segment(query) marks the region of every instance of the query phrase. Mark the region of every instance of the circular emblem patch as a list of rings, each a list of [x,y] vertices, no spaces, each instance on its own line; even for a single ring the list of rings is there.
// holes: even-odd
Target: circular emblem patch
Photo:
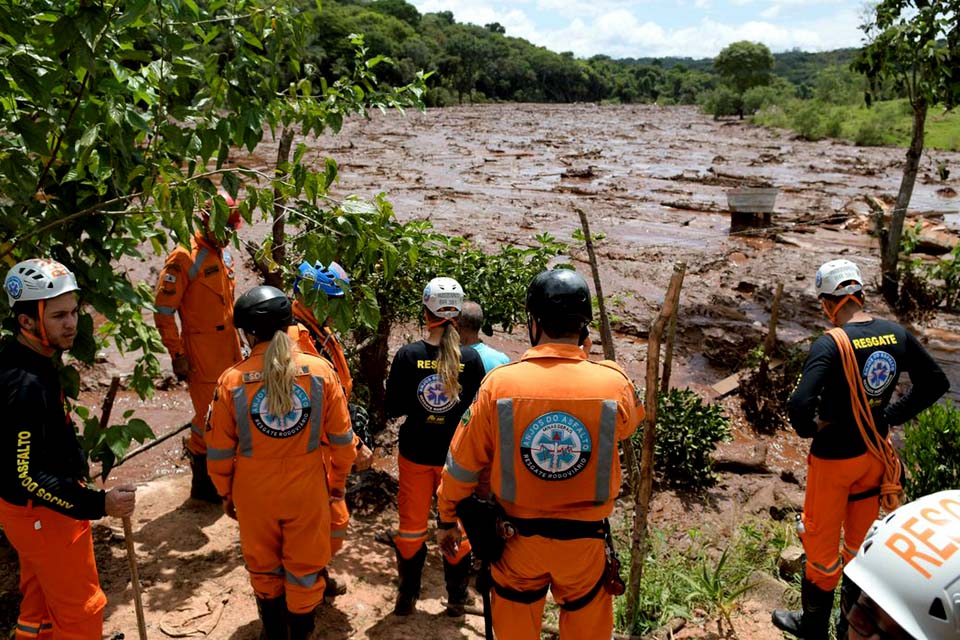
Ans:
[[[230,251],[225,249],[222,254],[223,261],[225,266],[229,268],[233,268],[233,260],[232,255]]]
[[[23,284],[20,278],[16,276],[10,276],[5,283],[5,287],[7,292],[14,300],[18,300],[21,296],[23,292]]]
[[[421,381],[417,389],[418,398],[421,404],[428,412],[435,413],[442,413],[448,410],[455,404],[452,398],[448,395],[438,372],[428,376]]]
[[[294,405],[292,410],[283,416],[276,416],[270,412],[267,402],[266,387],[262,388],[256,393],[250,406],[251,417],[257,429],[268,436],[278,438],[286,438],[291,437],[302,431],[309,420],[311,412],[310,400],[307,392],[298,386],[294,384]]]
[[[816,288],[819,289],[822,285],[823,277],[822,273],[819,269],[816,274],[815,283]]]
[[[521,458],[526,468],[539,478],[550,481],[570,479],[580,473],[588,464],[592,449],[592,441],[589,432],[580,420],[570,414],[562,412],[549,412],[538,417],[524,430],[521,440]]]
[[[897,370],[896,361],[891,355],[884,351],[875,351],[867,359],[862,372],[866,390],[869,395],[879,396],[888,388],[895,378]]]

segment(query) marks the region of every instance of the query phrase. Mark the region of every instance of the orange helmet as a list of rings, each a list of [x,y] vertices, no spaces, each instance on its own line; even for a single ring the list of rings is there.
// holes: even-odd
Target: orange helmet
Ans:
[[[226,222],[226,226],[235,231],[240,228],[242,221],[239,209],[239,202],[231,196],[222,188],[217,191],[219,196],[223,198],[228,206],[229,214]],[[202,221],[205,227],[209,221],[209,208],[213,206],[212,201],[207,201],[207,208],[201,210],[199,214]]]

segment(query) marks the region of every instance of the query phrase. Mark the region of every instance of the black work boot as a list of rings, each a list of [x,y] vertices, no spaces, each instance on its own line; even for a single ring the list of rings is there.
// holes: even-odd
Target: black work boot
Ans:
[[[287,618],[289,630],[289,640],[307,640],[313,633],[315,626],[315,611],[301,614],[287,613]]]
[[[399,616],[411,615],[414,611],[416,602],[420,595],[422,572],[427,552],[426,545],[422,545],[414,556],[405,560],[397,549],[397,557],[399,580],[399,590],[393,613]]]
[[[804,640],[828,640],[829,620],[833,602],[833,591],[823,591],[805,577],[801,585],[802,611],[774,610],[772,614],[772,623],[779,629]]]
[[[262,630],[260,636],[261,640],[286,640],[287,634],[287,609],[284,595],[276,598],[266,599],[256,598],[258,612],[262,623]]]
[[[465,615],[465,606],[468,601],[468,592],[470,572],[472,564],[472,555],[469,554],[456,564],[450,563],[447,558],[443,557],[444,576],[448,597],[446,615],[450,617],[460,617]]]
[[[836,621],[836,638],[839,640],[846,640],[848,631],[847,615],[859,598],[861,594],[861,589],[854,582],[844,575],[841,582],[840,591],[840,610],[838,613]]]
[[[208,473],[206,461],[208,457],[204,454],[197,454],[192,452],[188,452],[191,467],[192,477],[190,497],[197,500],[218,504],[222,502],[221,498],[212,482]]]
[[[346,593],[347,589],[346,585],[330,576],[328,570],[325,568],[320,572],[325,581],[325,585],[323,595],[325,601],[330,601],[337,597]]]

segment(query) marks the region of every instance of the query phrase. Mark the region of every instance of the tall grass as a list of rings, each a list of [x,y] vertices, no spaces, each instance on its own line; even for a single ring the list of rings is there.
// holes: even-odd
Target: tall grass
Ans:
[[[753,117],[753,122],[763,126],[792,129],[806,139],[815,140],[829,137],[847,140],[861,146],[885,146],[892,145],[905,146],[909,144],[912,131],[912,111],[908,102],[902,99],[875,103],[869,108],[864,106],[830,104],[817,100],[790,100],[783,103],[766,107]],[[933,106],[928,113],[925,129],[925,147],[932,149],[960,151],[960,111],[946,112],[941,108]]]

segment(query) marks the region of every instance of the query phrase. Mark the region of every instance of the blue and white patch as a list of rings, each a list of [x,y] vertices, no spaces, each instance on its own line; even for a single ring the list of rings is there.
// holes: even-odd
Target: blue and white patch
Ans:
[[[174,284],[177,282],[177,277],[173,274],[169,273],[165,273],[163,278],[165,282],[169,283]]]
[[[565,412],[550,412],[540,416],[525,428],[522,436],[520,447],[522,460],[527,469],[540,479],[551,481],[566,480],[575,476],[584,470],[589,462],[592,451],[592,440],[589,432],[579,419]]]
[[[867,393],[872,396],[880,396],[890,385],[896,377],[897,369],[896,360],[889,354],[883,350],[873,352],[867,359],[862,371],[862,375]]]
[[[231,253],[228,249],[224,249],[222,255],[224,266],[226,267],[227,271],[228,278],[233,279],[235,276],[233,266],[234,268],[234,261]]]
[[[295,384],[293,388],[294,404],[290,412],[282,416],[276,416],[270,412],[267,402],[266,388],[264,387],[257,391],[250,406],[251,417],[257,429],[266,435],[276,438],[286,438],[291,437],[302,431],[309,421],[311,410],[311,406],[309,396],[305,390]]]
[[[453,407],[455,403],[453,399],[448,395],[439,373],[434,373],[423,379],[418,386],[417,393],[418,398],[421,404],[428,412],[437,414],[443,413]]]
[[[425,304],[429,301],[431,290],[429,283],[425,288],[423,294],[422,302]]]
[[[822,285],[823,277],[821,270],[818,269],[816,273],[815,281],[815,285],[817,289],[818,291]]]
[[[5,284],[5,288],[10,297],[17,301],[22,296],[23,290],[23,282],[18,276],[9,276]]]

